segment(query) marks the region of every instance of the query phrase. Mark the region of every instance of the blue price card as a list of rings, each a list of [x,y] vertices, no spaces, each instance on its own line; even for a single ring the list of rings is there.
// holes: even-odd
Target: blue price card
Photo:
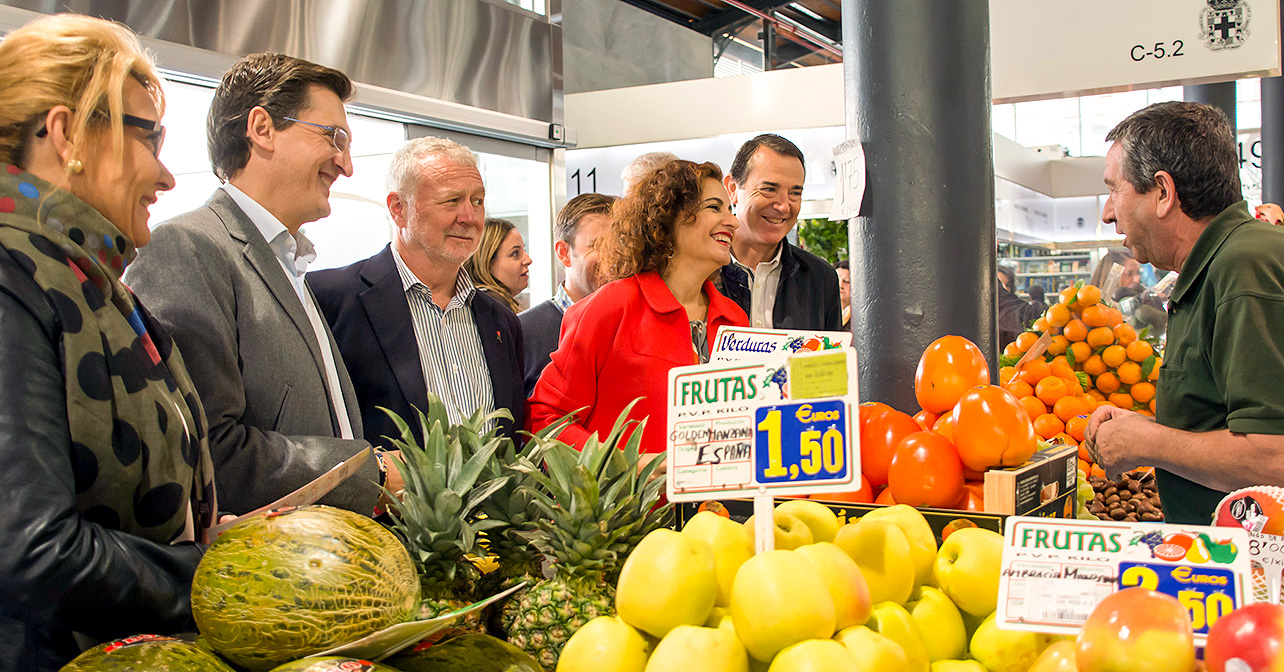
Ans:
[[[1237,584],[1237,575],[1228,568],[1208,567],[1155,563],[1120,562],[1118,583],[1120,589],[1140,586],[1169,595],[1177,599],[1190,613],[1192,629],[1197,636],[1205,636],[1216,620],[1237,608],[1239,592]]]
[[[794,403],[760,407],[755,412],[755,476],[758,483],[799,485],[817,482],[850,480],[848,407],[845,401],[833,400]]]

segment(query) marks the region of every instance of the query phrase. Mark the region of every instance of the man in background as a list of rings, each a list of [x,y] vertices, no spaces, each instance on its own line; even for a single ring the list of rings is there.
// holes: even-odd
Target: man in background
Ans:
[[[834,262],[833,266],[838,277],[839,285],[839,296],[842,309],[842,328],[845,330],[849,328],[851,312],[851,302],[850,267],[849,260],[845,259]]]
[[[516,317],[501,301],[477,289],[463,265],[480,246],[485,218],[485,189],[475,155],[466,147],[446,139],[425,137],[412,140],[394,154],[387,176],[387,207],[394,224],[393,241],[376,255],[346,267],[310,274],[308,279],[352,376],[364,421],[366,438],[373,443],[386,443],[386,437],[399,437],[396,425],[379,407],[390,409],[408,421],[414,434],[422,440],[416,411],[427,411],[429,392],[439,399],[450,422],[459,424],[475,413],[507,408],[515,421],[500,423],[500,430],[511,437],[523,425],[525,397],[522,381],[521,331]]]
[[[629,194],[638,183],[649,173],[663,165],[679,158],[675,154],[665,151],[660,151],[643,154],[637,157],[626,166],[621,175],[623,182],[623,195]]]
[[[751,327],[840,331],[843,325],[837,275],[829,263],[789,243],[786,236],[796,225],[801,207],[805,171],[803,154],[792,142],[778,135],[763,133],[741,146],[724,180],[740,225],[732,243],[733,261],[721,270],[722,292],[746,310]]]
[[[357,402],[348,373],[304,280],[307,264],[316,258],[312,243],[299,231],[302,225],[330,214],[330,187],[340,176],[351,176],[350,135],[344,105],[355,89],[342,72],[281,54],[264,53],[248,56],[228,70],[216,92],[208,117],[208,143],[214,172],[225,183],[199,208],[157,226],[147,250],[130,267],[125,279],[172,335],[184,357],[208,417],[210,448],[222,507],[241,515],[279,499],[367,447]],[[375,511],[379,482],[401,489],[391,460],[372,460],[320,501],[368,515]]]
[[[608,231],[610,210],[616,198],[601,194],[589,193],[573,197],[559,212],[554,228],[554,249],[557,259],[565,269],[565,279],[551,299],[518,314],[522,329],[525,366],[524,378],[526,397],[530,395],[543,369],[551,360],[551,353],[557,348],[562,318],[567,308],[595,291],[599,285],[595,244],[598,237]]]

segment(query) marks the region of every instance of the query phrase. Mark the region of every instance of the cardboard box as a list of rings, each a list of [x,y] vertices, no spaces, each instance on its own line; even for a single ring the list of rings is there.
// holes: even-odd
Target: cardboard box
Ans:
[[[985,510],[989,512],[1011,515],[1066,518],[1074,517],[1077,474],[1077,451],[1076,447],[1053,444],[1037,451],[1030,461],[1017,467],[990,470],[985,473],[984,488]]]

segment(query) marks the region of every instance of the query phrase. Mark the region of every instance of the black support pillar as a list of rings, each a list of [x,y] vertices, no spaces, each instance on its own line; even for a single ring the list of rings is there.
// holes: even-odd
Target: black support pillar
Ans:
[[[1284,76],[1261,79],[1261,181],[1263,202],[1279,204],[1284,203]],[[1284,14],[1280,20],[1284,24]]]
[[[1232,128],[1237,128],[1236,95],[1236,85],[1234,81],[1183,87],[1183,99],[1188,102],[1195,102],[1205,104],[1220,109],[1227,117]]]
[[[989,9],[988,0],[842,0],[847,137],[863,142],[869,180],[861,216],[850,221],[852,328],[860,359],[860,396],[866,400],[883,401],[909,413],[918,409],[911,385],[917,361],[928,343],[945,334],[962,335],[980,346],[997,378],[997,351],[995,318],[996,246],[991,116]]]

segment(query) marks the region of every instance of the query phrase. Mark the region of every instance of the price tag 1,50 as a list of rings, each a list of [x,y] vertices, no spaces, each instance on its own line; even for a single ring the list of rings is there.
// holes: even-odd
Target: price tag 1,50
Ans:
[[[758,483],[769,484],[782,483],[797,484],[837,480],[847,481],[851,466],[848,459],[849,449],[849,421],[847,405],[843,400],[834,399],[759,407],[755,414],[755,475]]]

